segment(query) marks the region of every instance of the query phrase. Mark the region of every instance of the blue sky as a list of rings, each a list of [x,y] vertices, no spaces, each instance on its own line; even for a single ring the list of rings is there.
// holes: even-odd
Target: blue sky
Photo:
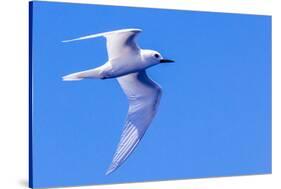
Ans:
[[[34,187],[81,185],[191,178],[270,173],[271,169],[271,17],[263,16],[152,9],[41,2],[35,2],[33,6],[33,73],[33,131],[33,174]],[[149,76],[161,85],[163,92],[158,114],[137,149],[117,171],[107,177],[104,173],[110,164],[121,134],[127,111],[127,101],[116,80],[88,80],[76,82],[62,82],[61,77],[67,74],[99,66],[107,60],[105,40],[101,38],[72,43],[61,43],[61,41],[85,35],[125,28],[140,28],[144,31],[138,36],[138,42],[142,48],[159,50],[163,56],[176,60],[175,64],[159,65],[148,70]]]

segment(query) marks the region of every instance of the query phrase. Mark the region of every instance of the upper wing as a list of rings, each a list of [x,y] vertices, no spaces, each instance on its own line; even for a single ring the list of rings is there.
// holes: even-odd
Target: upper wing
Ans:
[[[137,53],[139,52],[139,48],[137,44],[135,42],[135,38],[138,33],[142,31],[143,30],[137,29],[122,29],[124,30],[119,30],[108,32],[95,34],[68,40],[62,41],[65,42],[69,42],[87,39],[99,37],[105,37],[107,41],[107,45],[108,59],[111,60],[119,57],[128,55],[128,53]]]
[[[118,81],[129,100],[129,108],[125,125],[121,138],[111,164],[109,168],[105,174],[109,174],[115,170],[125,161],[135,148],[143,136],[149,125],[156,114],[160,99],[161,95],[161,88],[146,75],[145,71],[141,71],[143,72],[134,73],[117,78]]]

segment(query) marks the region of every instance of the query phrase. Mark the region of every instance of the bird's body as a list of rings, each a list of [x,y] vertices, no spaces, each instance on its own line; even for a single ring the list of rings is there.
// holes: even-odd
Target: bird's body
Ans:
[[[116,78],[121,87],[128,99],[129,103],[129,108],[125,125],[121,138],[112,162],[106,174],[109,174],[115,170],[125,161],[135,148],[143,136],[149,126],[155,115],[160,101],[161,94],[161,90],[160,86],[150,79],[145,72],[146,69],[159,63],[174,62],[170,60],[164,59],[157,51],[140,49],[135,42],[135,36],[142,30],[136,29],[127,29],[123,30],[120,30],[86,36],[71,40],[65,41],[63,42],[68,42],[104,36],[106,38],[107,42],[108,61],[100,67],[67,75],[62,78],[67,81],[87,79],[103,79]]]
[[[155,51],[149,50],[140,49],[134,56],[129,55],[123,57],[123,56],[113,59],[107,61],[106,63],[99,67],[92,69],[67,75],[62,78],[65,80],[79,80],[87,78],[106,79],[110,78],[114,78],[132,73],[138,72],[146,69],[154,65],[152,61],[148,60],[147,56],[146,55],[150,53],[156,53]]]

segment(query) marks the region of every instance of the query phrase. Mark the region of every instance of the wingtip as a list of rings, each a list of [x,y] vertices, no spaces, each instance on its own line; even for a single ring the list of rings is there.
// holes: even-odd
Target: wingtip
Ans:
[[[131,28],[127,29],[123,29],[117,30],[106,32],[93,34],[77,38],[68,40],[64,40],[60,42],[66,43],[76,41],[88,39],[104,36],[105,36],[118,32],[116,33],[121,32],[128,32],[132,31],[137,32],[142,32],[142,29],[136,28]]]
[[[106,171],[105,175],[107,176],[111,174],[115,169],[110,168]]]
[[[60,42],[65,43],[71,42],[76,40],[70,39],[72,40],[64,40]]]
[[[113,172],[111,171],[106,171],[105,175],[107,176],[111,174]]]
[[[110,175],[112,173],[116,170],[118,166],[115,165],[117,164],[111,164],[107,170],[105,174],[106,175]]]

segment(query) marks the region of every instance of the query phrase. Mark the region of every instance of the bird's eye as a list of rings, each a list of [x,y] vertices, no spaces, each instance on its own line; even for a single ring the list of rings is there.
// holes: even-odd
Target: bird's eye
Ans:
[[[161,56],[159,54],[155,54],[154,56],[155,58],[159,58]]]

